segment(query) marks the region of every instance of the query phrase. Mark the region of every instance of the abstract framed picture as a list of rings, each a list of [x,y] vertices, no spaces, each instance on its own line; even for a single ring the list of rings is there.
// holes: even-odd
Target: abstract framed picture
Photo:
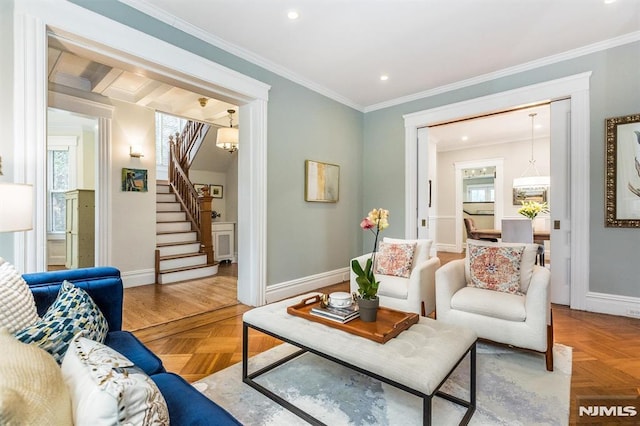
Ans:
[[[636,228],[640,227],[640,113],[630,115],[606,119],[606,164],[605,187],[605,227]]]
[[[198,195],[199,196],[203,196],[206,188],[208,191],[208,184],[204,184],[194,183],[193,185]]]
[[[340,167],[337,165],[309,160],[305,160],[305,201],[314,202],[319,202],[336,203],[339,199],[339,181]]]
[[[121,189],[125,192],[148,192],[147,173],[147,169],[138,169],[122,168],[122,178],[121,176],[122,184]]]
[[[213,198],[219,198],[219,199],[223,198],[223,186],[221,185],[217,185],[211,184],[210,187],[210,193]]]

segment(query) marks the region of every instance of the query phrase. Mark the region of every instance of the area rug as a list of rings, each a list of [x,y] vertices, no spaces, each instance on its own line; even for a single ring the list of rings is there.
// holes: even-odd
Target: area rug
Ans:
[[[312,354],[307,353],[255,380],[280,395],[328,425],[422,425],[422,399]],[[481,343],[477,347],[477,408],[471,420],[470,425],[568,425],[572,347],[556,344],[554,348],[554,372],[546,372],[544,355]],[[306,422],[242,382],[240,364],[236,364],[193,384],[196,388],[230,412],[244,425],[306,425]],[[433,425],[457,425],[464,414],[464,408],[437,397],[433,401]],[[469,360],[464,360],[444,385],[441,390],[468,400]],[[294,351],[293,346],[283,344],[250,359],[249,371],[253,371]]]

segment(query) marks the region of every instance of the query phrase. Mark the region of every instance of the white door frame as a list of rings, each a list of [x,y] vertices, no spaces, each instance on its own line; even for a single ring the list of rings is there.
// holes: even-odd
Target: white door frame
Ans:
[[[495,167],[495,173],[494,188],[496,188],[494,202],[494,228],[498,229],[502,219],[504,200],[503,181],[504,179],[503,158],[487,159],[466,161],[462,161],[454,163],[455,169],[455,231],[456,253],[462,252],[463,244],[463,203],[464,199],[463,192],[463,170],[471,168]]]
[[[16,2],[14,8],[14,134],[15,182],[35,184],[34,230],[23,233],[15,239],[14,255],[17,267],[25,273],[46,270],[45,246],[46,240],[46,166],[47,52],[47,32],[52,31],[78,41],[103,55],[137,66],[173,81],[178,85],[239,105],[244,129],[240,133],[239,170],[238,183],[240,195],[238,201],[239,221],[239,254],[244,266],[238,270],[238,298],[243,304],[260,305],[265,303],[266,279],[266,257],[267,105],[270,86],[199,56],[66,1],[42,1]],[[108,185],[110,180],[100,172],[101,205],[110,207]],[[113,250],[110,239],[105,239],[98,248],[100,256],[108,261]],[[110,221],[100,220],[98,235],[109,235]],[[105,161],[105,152],[100,150],[100,161]]]
[[[569,97],[571,101],[571,138],[570,142],[571,182],[571,251],[570,269],[571,291],[571,308],[585,310],[589,282],[589,240],[590,180],[589,171],[590,131],[589,82],[591,71],[563,78],[431,109],[404,115],[405,125],[405,233],[407,238],[415,238],[418,223],[416,194],[418,190],[417,155],[417,129],[437,124],[461,117],[470,117],[492,112],[507,110],[517,106],[525,106]]]

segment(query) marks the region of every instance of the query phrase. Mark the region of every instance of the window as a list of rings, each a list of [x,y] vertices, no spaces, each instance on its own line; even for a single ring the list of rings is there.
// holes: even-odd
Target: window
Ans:
[[[188,120],[183,118],[178,117],[159,112],[156,112],[156,118],[155,123],[156,127],[155,131],[156,137],[156,165],[160,167],[168,167],[169,157],[169,136],[175,136],[176,133],[181,133]]]
[[[77,138],[74,136],[49,136],[48,146],[47,167],[48,174],[47,185],[48,206],[47,210],[47,233],[65,233],[66,211],[65,192],[76,187],[76,150]]]
[[[495,192],[493,184],[473,184],[471,185],[467,185],[466,201],[471,202],[495,202]]]

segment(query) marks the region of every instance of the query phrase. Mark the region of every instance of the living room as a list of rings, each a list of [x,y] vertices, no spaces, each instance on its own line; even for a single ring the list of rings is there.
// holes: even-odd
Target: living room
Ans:
[[[550,63],[540,63],[530,68],[461,87],[453,87],[387,106],[363,108],[342,103],[221,49],[121,3],[64,2],[56,12],[52,6],[35,7],[18,1],[3,4],[2,49],[12,59],[1,64],[1,124],[12,136],[1,140],[4,180],[38,184],[43,181],[36,163],[26,160],[39,158],[45,119],[46,95],[42,89],[34,93],[38,67],[44,60],[45,47],[39,37],[46,29],[95,40],[100,47],[111,45],[113,49],[149,56],[169,45],[190,54],[179,59],[206,58],[207,63],[217,63],[258,82],[249,96],[236,86],[233,96],[244,101],[240,114],[260,113],[246,123],[248,148],[239,160],[247,196],[240,219],[249,224],[239,237],[240,259],[248,268],[239,272],[239,299],[249,305],[258,305],[309,289],[343,281],[348,272],[347,261],[372,244],[355,225],[373,205],[390,209],[394,221],[387,235],[400,238],[412,236],[411,221],[419,221],[408,213],[417,200],[408,201],[405,167],[405,126],[402,116],[589,72],[588,95],[579,99],[587,105],[579,130],[576,156],[585,155],[587,162],[575,164],[574,186],[587,192],[572,193],[576,232],[572,271],[579,287],[571,304],[577,309],[625,316],[637,309],[640,294],[636,284],[633,255],[638,249],[635,230],[604,227],[605,118],[637,113],[638,83],[632,70],[638,69],[640,43],[636,33],[612,43]],[[104,217],[99,262],[120,268],[127,283],[145,283],[154,264],[151,255],[131,256],[135,253],[146,253],[156,231],[147,219],[153,214],[151,197],[139,198],[133,205],[118,192],[117,171],[130,164],[128,135],[115,128],[110,161],[99,165],[98,173],[104,185],[101,213]],[[307,158],[341,165],[340,202],[333,204],[312,204],[303,202],[304,162]],[[0,235],[3,256],[24,272],[44,271],[41,234],[42,217],[38,217],[34,231],[19,235]],[[30,31],[13,19],[14,13],[32,23],[34,16],[49,26]],[[222,92],[215,80],[206,90]],[[108,28],[101,36],[87,27]],[[144,144],[152,151],[151,137]]]

